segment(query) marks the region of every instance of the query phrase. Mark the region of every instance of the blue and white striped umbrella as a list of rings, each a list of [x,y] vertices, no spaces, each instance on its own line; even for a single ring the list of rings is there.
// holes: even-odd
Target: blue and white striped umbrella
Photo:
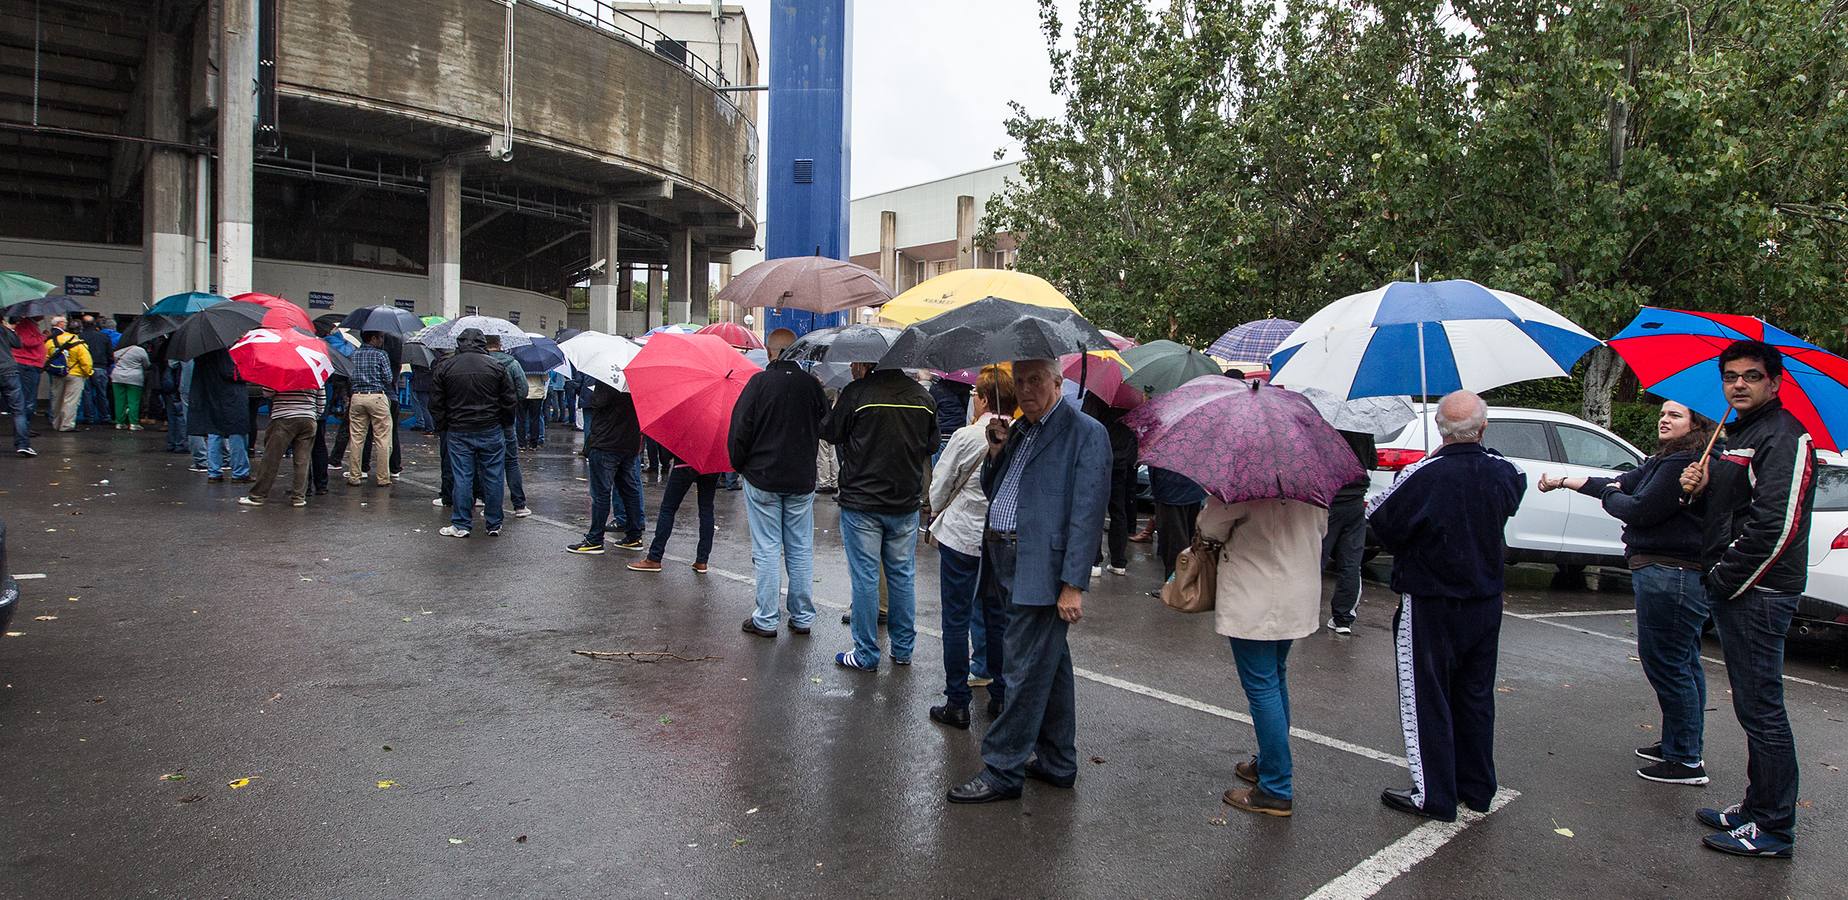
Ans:
[[[1457,390],[1479,391],[1525,380],[1567,376],[1574,364],[1600,341],[1570,320],[1532,300],[1463,280],[1413,283],[1398,282],[1336,301],[1312,316],[1270,356],[1273,382],[1295,388],[1318,388],[1348,399],[1375,396],[1437,396]]]

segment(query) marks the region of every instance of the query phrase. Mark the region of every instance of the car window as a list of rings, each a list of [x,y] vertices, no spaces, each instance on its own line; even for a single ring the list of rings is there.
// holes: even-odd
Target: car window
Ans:
[[[1550,461],[1552,457],[1544,426],[1539,423],[1519,421],[1491,420],[1483,442],[1506,457],[1545,461]]]
[[[1820,511],[1848,511],[1848,466],[1838,465],[1818,465],[1817,470],[1817,489],[1813,508]]]
[[[1637,463],[1636,458],[1620,444],[1605,436],[1586,429],[1558,424],[1557,431],[1565,456],[1565,462],[1572,465],[1615,470],[1634,468]]]

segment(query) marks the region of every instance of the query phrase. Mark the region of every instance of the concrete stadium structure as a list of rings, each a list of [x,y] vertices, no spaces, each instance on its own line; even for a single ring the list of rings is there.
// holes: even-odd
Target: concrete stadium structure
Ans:
[[[0,9],[0,209],[0,269],[18,269],[91,296],[102,312],[133,313],[155,298],[186,290],[261,290],[337,312],[372,303],[396,303],[422,314],[517,313],[529,329],[573,319],[600,330],[635,333],[655,323],[703,319],[710,267],[755,242],[758,154],[756,95],[727,89],[761,81],[754,38],[739,6],[582,0],[19,0]],[[569,311],[574,285],[589,302]]]

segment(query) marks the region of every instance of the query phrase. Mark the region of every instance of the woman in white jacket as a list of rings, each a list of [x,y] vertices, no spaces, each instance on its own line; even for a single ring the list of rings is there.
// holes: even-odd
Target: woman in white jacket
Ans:
[[[981,486],[981,470],[986,454],[985,426],[998,414],[1012,413],[1016,403],[1011,373],[992,365],[981,372],[973,395],[974,413],[971,423],[956,431],[945,445],[931,474],[929,501],[931,510],[938,511],[929,531],[940,547],[940,596],[946,680],[946,704],[929,708],[931,720],[965,730],[970,726],[970,627],[972,615],[985,615],[984,645],[974,650],[987,661],[990,674],[1001,672],[1001,647],[1005,629],[1005,612],[980,602],[980,553],[989,504]],[[990,689],[990,713],[997,713],[1001,692]]]
[[[1229,639],[1257,738],[1258,754],[1234,767],[1235,775],[1252,786],[1226,790],[1225,803],[1250,812],[1282,817],[1293,814],[1292,762],[1288,741],[1290,722],[1286,661],[1293,640],[1317,632],[1321,605],[1320,551],[1328,520],[1327,509],[1293,500],[1255,500],[1229,505],[1209,495],[1197,522],[1198,535],[1222,542],[1216,571],[1216,631]]]

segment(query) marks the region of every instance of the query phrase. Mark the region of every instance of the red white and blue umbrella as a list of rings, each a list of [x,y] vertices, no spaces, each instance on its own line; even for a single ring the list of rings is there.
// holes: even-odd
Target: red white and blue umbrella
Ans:
[[[1412,283],[1398,282],[1338,300],[1312,316],[1270,356],[1272,381],[1294,388],[1320,388],[1347,399],[1371,396],[1436,396],[1459,390],[1479,391],[1525,380],[1567,376],[1575,363],[1601,341],[1565,317],[1532,300],[1463,280]]]
[[[1627,327],[1611,339],[1610,346],[1631,366],[1644,389],[1721,422],[1730,411],[1717,360],[1723,349],[1736,340],[1760,340],[1782,352],[1785,371],[1778,395],[1784,406],[1806,426],[1816,447],[1837,451],[1848,436],[1848,360],[1754,317],[1644,307]]]
[[[1242,324],[1228,331],[1213,342],[1205,351],[1210,356],[1230,362],[1260,362],[1268,359],[1274,351],[1300,327],[1301,323],[1281,318],[1267,318]]]

